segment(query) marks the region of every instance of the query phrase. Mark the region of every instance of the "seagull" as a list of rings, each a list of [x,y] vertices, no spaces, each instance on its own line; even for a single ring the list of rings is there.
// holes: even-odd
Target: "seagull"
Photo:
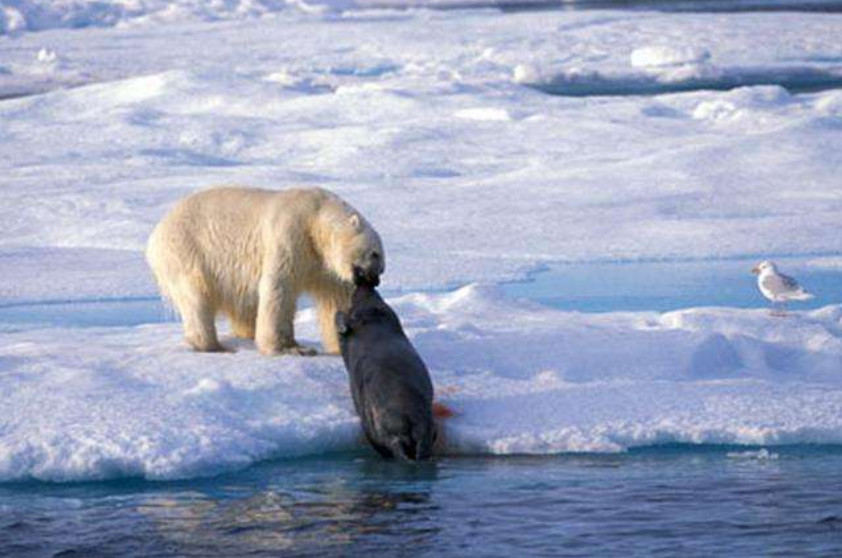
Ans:
[[[771,316],[785,316],[785,304],[790,301],[805,301],[814,298],[812,294],[803,289],[795,279],[779,272],[775,264],[770,261],[763,261],[752,269],[752,273],[757,274],[758,287],[763,296],[772,302]],[[781,311],[777,309],[776,304],[780,304]]]

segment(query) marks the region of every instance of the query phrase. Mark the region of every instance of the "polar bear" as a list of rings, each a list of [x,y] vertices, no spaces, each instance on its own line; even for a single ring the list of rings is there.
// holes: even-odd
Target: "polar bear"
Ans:
[[[186,342],[198,351],[224,351],[217,338],[215,316],[221,311],[229,316],[234,336],[253,339],[262,354],[315,354],[315,350],[299,346],[294,339],[293,324],[297,300],[302,293],[310,293],[315,299],[324,348],[327,353],[339,353],[339,347],[334,318],[336,311],[348,309],[354,288],[354,273],[363,274],[376,283],[385,269],[385,255],[380,237],[374,228],[354,209],[335,194],[320,188],[306,188],[277,191],[250,188],[222,187],[198,192],[180,201],[158,224],[149,238],[146,255],[163,295],[170,300],[182,317]]]

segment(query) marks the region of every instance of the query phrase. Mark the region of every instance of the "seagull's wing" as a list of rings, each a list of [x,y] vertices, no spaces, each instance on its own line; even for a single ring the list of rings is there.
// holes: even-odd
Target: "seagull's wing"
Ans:
[[[801,287],[797,281],[793,278],[784,274],[778,274],[779,277],[784,287],[788,290],[801,290]]]
[[[800,287],[796,280],[789,276],[777,273],[771,273],[762,279],[762,286],[772,293],[776,295],[792,292],[800,290]]]
[[[805,301],[814,298],[812,294],[806,291],[800,286],[796,280],[791,277],[782,274],[774,273],[763,279],[761,286],[761,290],[763,294],[772,300],[777,302],[794,300],[797,301]]]

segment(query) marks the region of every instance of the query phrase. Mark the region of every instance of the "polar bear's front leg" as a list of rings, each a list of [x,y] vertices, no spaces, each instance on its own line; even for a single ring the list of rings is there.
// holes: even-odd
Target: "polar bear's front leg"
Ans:
[[[264,355],[285,354],[314,355],[315,350],[299,346],[295,341],[293,326],[298,294],[286,281],[279,279],[277,274],[271,273],[265,273],[260,279],[258,308],[256,324],[255,340],[258,350]]]
[[[317,299],[317,314],[321,332],[323,346],[326,353],[331,354],[339,354],[340,349],[338,336],[335,323],[335,317],[339,308],[335,301],[329,298]]]

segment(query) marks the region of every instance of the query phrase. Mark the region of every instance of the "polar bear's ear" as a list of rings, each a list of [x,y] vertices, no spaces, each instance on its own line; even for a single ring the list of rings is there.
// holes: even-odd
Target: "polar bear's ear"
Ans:
[[[355,213],[354,212],[349,219],[349,221],[351,225],[354,229],[359,230],[361,227],[361,220],[359,215]]]

